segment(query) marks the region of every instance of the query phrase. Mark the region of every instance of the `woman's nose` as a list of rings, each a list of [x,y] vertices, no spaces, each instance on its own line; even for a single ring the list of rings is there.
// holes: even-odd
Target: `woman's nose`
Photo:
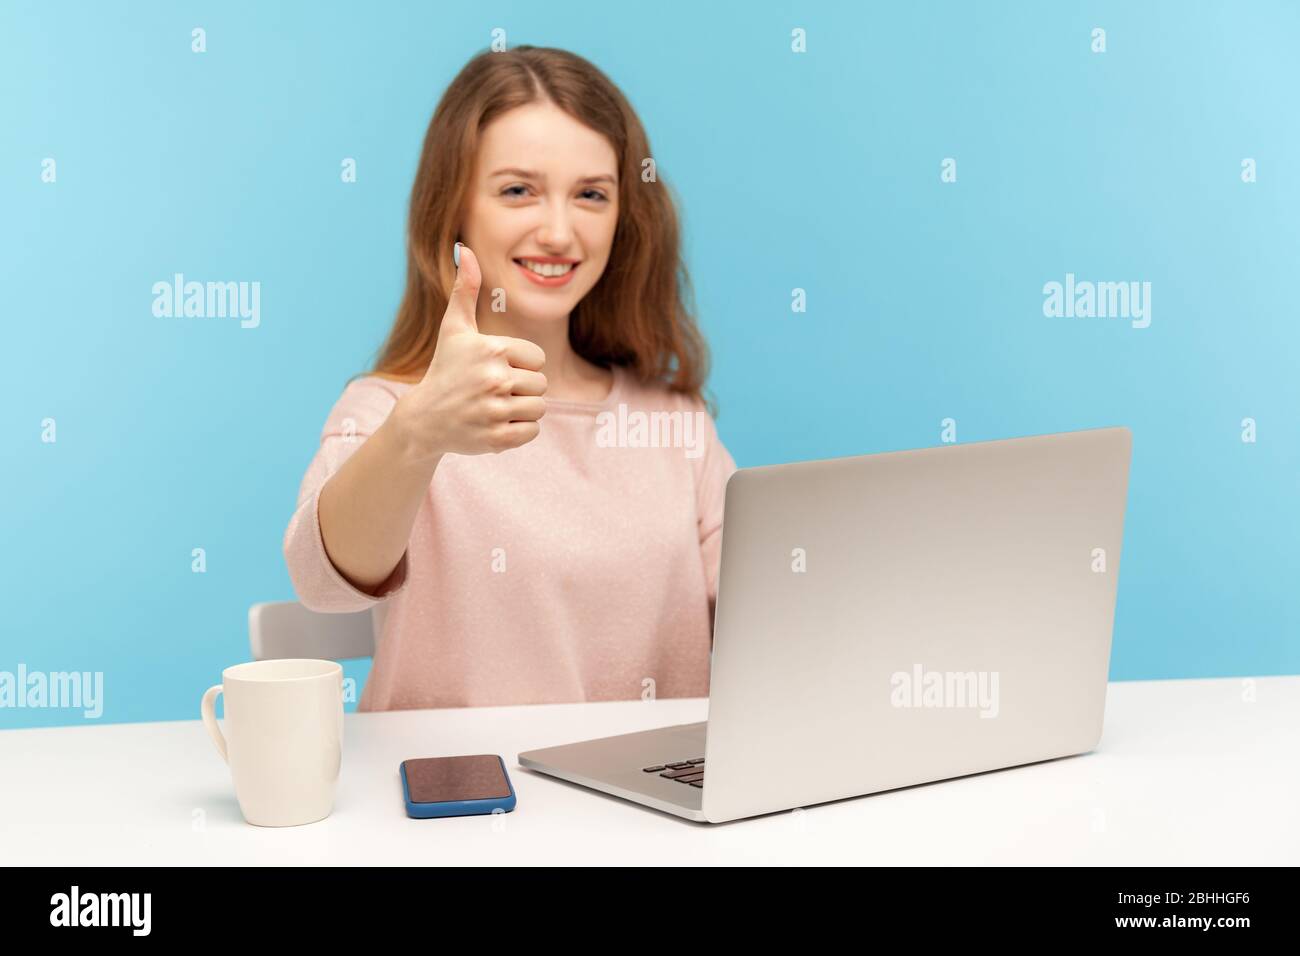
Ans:
[[[567,211],[562,203],[550,203],[547,209],[544,220],[538,234],[539,242],[544,245],[551,248],[560,248],[568,245],[571,237],[571,228]]]

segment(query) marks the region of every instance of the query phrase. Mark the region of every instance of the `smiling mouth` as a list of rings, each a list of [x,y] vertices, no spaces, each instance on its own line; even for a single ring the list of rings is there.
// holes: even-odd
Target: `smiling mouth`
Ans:
[[[517,258],[512,261],[527,271],[542,278],[552,279],[567,276],[576,269],[579,264],[575,262],[565,263],[549,263],[526,259]]]

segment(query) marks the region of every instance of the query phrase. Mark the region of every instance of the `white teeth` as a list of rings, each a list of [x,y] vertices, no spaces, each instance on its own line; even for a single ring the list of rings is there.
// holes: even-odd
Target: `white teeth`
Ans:
[[[573,267],[573,263],[561,264],[555,264],[539,263],[527,260],[518,260],[524,267],[535,273],[545,277],[556,277],[561,276],[569,272]]]

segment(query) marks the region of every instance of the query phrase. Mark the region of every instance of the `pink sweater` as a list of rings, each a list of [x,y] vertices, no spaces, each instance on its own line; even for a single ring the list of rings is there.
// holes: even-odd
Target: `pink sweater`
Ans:
[[[737,467],[702,405],[658,385],[641,385],[628,371],[615,366],[613,390],[602,404],[548,400],[539,436],[530,443],[497,455],[447,455],[441,460],[415,521],[407,549],[390,578],[370,594],[353,586],[335,569],[323,546],[318,517],[318,495],[326,480],[387,417],[398,397],[412,386],[369,376],[350,382],[328,416],[284,537],[284,557],[299,601],[310,609],[334,613],[374,608],[377,638],[373,666],[357,708],[361,711],[697,696],[707,696],[725,484]]]

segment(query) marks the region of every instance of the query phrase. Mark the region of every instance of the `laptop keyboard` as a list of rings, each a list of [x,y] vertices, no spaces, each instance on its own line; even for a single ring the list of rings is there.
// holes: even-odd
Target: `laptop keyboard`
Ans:
[[[701,757],[687,760],[642,768],[644,772],[649,773],[659,772],[660,776],[699,788],[703,787],[705,758]]]

